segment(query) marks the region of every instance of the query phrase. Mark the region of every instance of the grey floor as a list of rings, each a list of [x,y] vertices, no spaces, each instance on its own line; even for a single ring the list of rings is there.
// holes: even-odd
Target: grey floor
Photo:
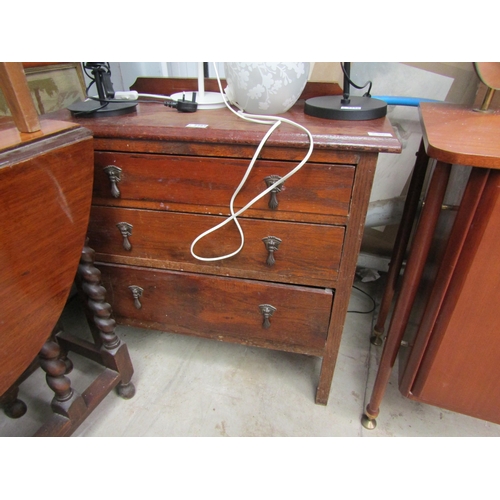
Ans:
[[[361,426],[360,419],[371,392],[381,350],[368,342],[376,311],[372,314],[348,313],[328,406],[318,406],[313,402],[321,362],[317,358],[121,326],[117,327],[117,333],[128,346],[134,366],[135,397],[125,401],[112,392],[75,432],[74,436],[103,437],[123,436],[138,437],[214,437],[221,436],[244,437],[375,437],[500,436],[500,426],[484,421],[408,400],[401,396],[397,388],[395,369],[383,401],[376,430],[368,431]],[[43,373],[39,370],[21,385],[20,396],[28,405],[28,412],[20,419],[14,421],[0,412],[0,436],[30,436],[50,414],[49,404],[52,394],[45,384]],[[82,392],[100,368],[77,355],[71,355],[76,367],[71,375],[73,387]],[[85,324],[78,300],[72,300],[66,309],[63,317],[66,330],[77,330]],[[370,299],[354,289],[349,310],[367,310],[371,308]],[[367,284],[359,284],[378,301],[383,283],[383,279]]]

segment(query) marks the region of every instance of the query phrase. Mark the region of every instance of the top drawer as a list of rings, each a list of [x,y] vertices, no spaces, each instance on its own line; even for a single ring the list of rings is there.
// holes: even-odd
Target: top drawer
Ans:
[[[166,155],[96,152],[95,161],[94,203],[127,207],[139,207],[175,211],[194,212],[210,214],[227,214],[230,199],[243,177],[249,164],[248,160]],[[279,192],[266,195],[242,215],[272,219],[303,220],[317,216],[344,217],[348,215],[355,168],[350,165],[308,163],[281,186]],[[275,161],[257,161],[235,203],[236,210],[244,206],[268,187],[267,182],[272,182],[273,176],[283,177],[296,166],[297,162]]]

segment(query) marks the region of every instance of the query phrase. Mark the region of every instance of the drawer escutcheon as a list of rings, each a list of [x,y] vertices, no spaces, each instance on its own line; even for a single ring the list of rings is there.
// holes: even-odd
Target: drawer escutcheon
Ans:
[[[275,263],[275,259],[274,254],[279,248],[279,246],[282,241],[280,238],[273,236],[268,236],[262,239],[268,252],[268,256],[266,262],[269,267],[272,267]]]
[[[277,198],[277,194],[281,191],[285,184],[281,184],[270,191],[270,198],[268,203],[269,209],[276,210],[278,207],[279,203]],[[264,180],[268,188],[274,184],[282,178],[277,175],[271,175],[264,178]]]
[[[131,251],[132,247],[132,246],[128,238],[132,235],[132,231],[133,225],[129,223],[125,222],[120,222],[116,224],[116,225],[120,232],[123,238],[123,248],[127,251]]]
[[[121,180],[121,175],[122,169],[113,165],[109,165],[103,168],[104,172],[108,175],[111,185],[111,193],[114,198],[119,198],[121,193],[120,192],[117,185]]]
[[[136,285],[130,285],[128,288],[131,290],[132,296],[134,300],[134,304],[137,309],[141,309],[142,305],[139,299],[142,296],[144,289]]]
[[[265,330],[271,327],[270,319],[273,315],[277,308],[269,304],[262,304],[258,306],[263,317],[263,321],[262,326]]]

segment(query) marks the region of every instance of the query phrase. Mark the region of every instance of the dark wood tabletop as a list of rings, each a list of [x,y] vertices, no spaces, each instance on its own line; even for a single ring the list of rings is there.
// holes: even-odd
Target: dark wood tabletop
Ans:
[[[249,127],[247,122],[226,108],[211,110],[199,110],[194,113],[181,113],[160,103],[139,103],[135,112],[123,116],[75,117],[65,109],[49,115],[52,119],[75,121],[91,130],[96,138],[108,138],[131,137],[144,140],[189,141],[196,140],[196,135],[203,144],[245,144],[256,147],[270,126],[252,123]],[[315,148],[319,150],[333,148],[348,151],[352,150],[374,152],[401,153],[401,145],[387,117],[366,121],[344,121],[330,120],[309,116],[304,113],[304,102],[300,101],[282,116],[307,128],[314,137]],[[292,142],[295,147],[308,148],[309,142],[307,134],[301,130],[285,123],[272,134],[267,144],[271,147],[289,146]]]

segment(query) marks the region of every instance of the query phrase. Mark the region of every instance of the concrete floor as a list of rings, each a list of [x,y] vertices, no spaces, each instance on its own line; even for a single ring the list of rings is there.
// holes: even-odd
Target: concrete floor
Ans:
[[[280,436],[299,437],[479,436],[500,436],[500,426],[438,408],[414,402],[402,397],[398,391],[395,370],[381,407],[377,428],[369,432],[361,426],[360,419],[371,393],[381,348],[373,346],[368,342],[375,314],[348,314],[329,401],[327,407],[314,404],[314,397],[321,361],[313,357],[249,347],[122,326],[117,327],[117,333],[128,346],[134,366],[135,397],[125,401],[112,392],[75,432],[74,436],[98,437],[127,436],[188,437],[247,436],[276,437]],[[0,413],[0,436],[30,436],[50,414],[49,404],[52,394],[46,385],[43,372],[39,370],[21,385],[20,396],[28,405],[28,412],[21,419],[13,420]],[[70,376],[74,388],[82,392],[100,368],[77,355],[71,354],[75,367]],[[86,325],[78,300],[72,300],[64,311],[63,322],[66,330],[74,331]],[[371,306],[370,299],[354,289],[349,310],[368,310]],[[372,283],[360,285],[379,301],[382,279]]]

